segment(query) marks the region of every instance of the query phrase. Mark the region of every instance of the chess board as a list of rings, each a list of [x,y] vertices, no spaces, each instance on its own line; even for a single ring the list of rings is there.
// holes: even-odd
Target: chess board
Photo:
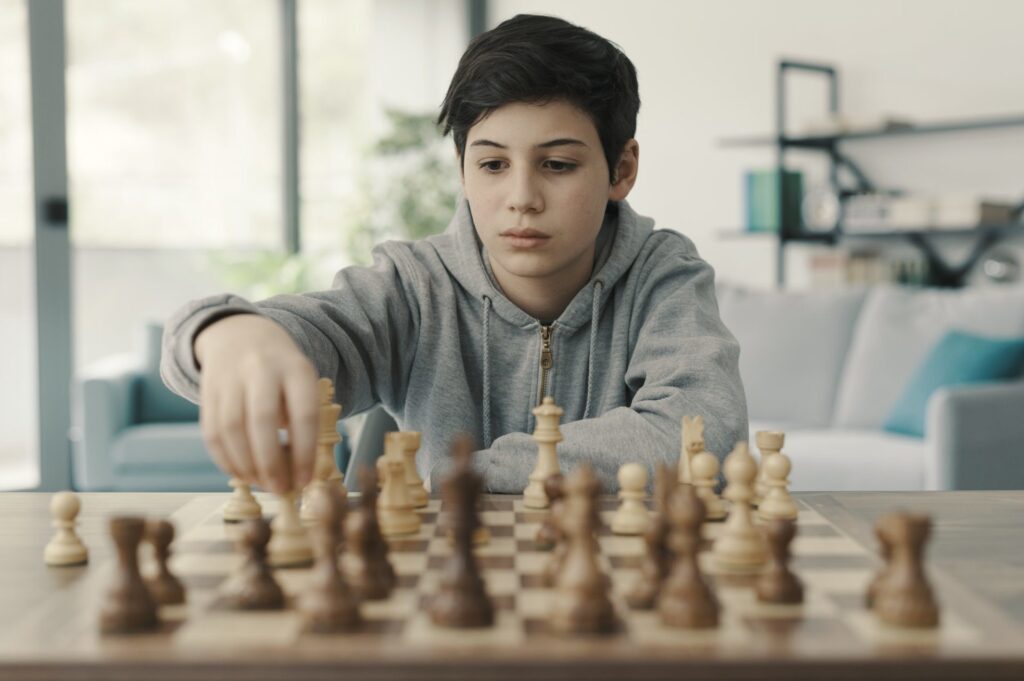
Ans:
[[[169,647],[192,654],[275,650],[330,651],[331,658],[363,655],[434,656],[489,655],[499,659],[529,649],[532,655],[559,656],[573,650],[585,655],[612,656],[678,655],[748,656],[768,653],[852,657],[886,654],[944,655],[973,648],[983,634],[950,608],[943,608],[941,626],[934,630],[899,629],[880,624],[863,605],[864,589],[880,563],[872,553],[805,504],[801,504],[792,566],[805,583],[805,603],[796,606],[763,604],[755,598],[752,575],[720,572],[709,551],[702,552],[701,563],[722,605],[720,627],[710,630],[681,630],[663,626],[656,611],[634,611],[625,604],[624,595],[636,581],[644,546],[641,537],[613,535],[607,528],[617,502],[602,499],[601,561],[613,584],[612,598],[620,618],[619,630],[612,635],[567,637],[548,631],[547,620],[552,591],[544,587],[540,576],[551,554],[536,547],[533,540],[546,512],[526,509],[519,498],[486,497],[481,516],[490,533],[490,540],[475,550],[497,613],[495,626],[486,629],[454,630],[433,626],[425,605],[435,591],[451,545],[437,521],[444,511],[437,499],[420,511],[423,522],[419,534],[390,539],[390,558],[399,578],[397,588],[387,600],[362,603],[365,624],[359,632],[325,635],[308,632],[295,603],[308,582],[310,569],[278,569],[275,574],[290,599],[288,610],[260,612],[226,610],[218,605],[217,588],[242,560],[232,539],[239,527],[222,522],[219,502],[213,507],[208,498],[197,498],[181,511],[202,519],[176,539],[171,565],[188,589],[188,604],[162,608],[159,632],[103,640],[106,650],[125,644],[133,649]],[[722,529],[721,523],[707,523],[703,531],[709,543]],[[275,514],[275,499],[263,498],[265,516]]]

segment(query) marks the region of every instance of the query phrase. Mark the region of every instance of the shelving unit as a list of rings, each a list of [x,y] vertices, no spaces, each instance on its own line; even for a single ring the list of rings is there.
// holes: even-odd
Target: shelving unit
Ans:
[[[787,136],[785,129],[786,100],[785,83],[787,74],[798,71],[819,74],[829,79],[829,112],[839,114],[838,74],[834,66],[784,60],[779,62],[776,77],[776,135],[770,136],[733,137],[720,140],[722,147],[773,146],[776,152],[776,171],[781,175],[785,167],[786,152],[791,149],[811,150],[827,154],[829,158],[829,182],[841,205],[850,196],[878,191],[877,187],[848,155],[840,149],[844,141],[907,136],[914,136],[1024,126],[1024,116],[1014,116],[941,122],[919,125],[853,131],[819,135]],[[843,229],[842,212],[834,228],[825,232],[807,231],[801,219],[795,224],[783,222],[782,207],[783,182],[779,181],[779,232],[768,234],[777,239],[776,262],[776,283],[781,287],[785,282],[785,248],[790,242],[819,243],[834,246],[844,239],[903,239],[919,249],[927,261],[929,273],[929,285],[943,287],[959,287],[982,254],[991,246],[1010,235],[1024,234],[1024,223],[1018,221],[1024,209],[1024,202],[1016,208],[1017,222],[966,227],[958,229],[933,229],[928,224],[916,229],[870,232],[860,231],[848,233]],[[953,237],[975,237],[975,243],[967,258],[955,265],[946,261],[936,248],[933,239]],[[726,238],[763,235],[767,233],[734,230],[721,233]],[[844,168],[854,180],[853,187],[842,187],[839,174]]]

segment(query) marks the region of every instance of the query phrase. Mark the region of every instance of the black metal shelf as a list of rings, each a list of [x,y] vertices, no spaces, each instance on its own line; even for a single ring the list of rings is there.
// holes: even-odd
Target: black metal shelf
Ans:
[[[785,171],[785,155],[788,150],[803,149],[827,152],[830,162],[829,179],[832,189],[841,202],[854,195],[878,191],[874,184],[852,159],[840,150],[840,142],[903,136],[963,132],[1012,127],[1024,127],[1024,116],[1018,115],[905,125],[820,135],[786,136],[784,123],[786,110],[785,80],[788,73],[795,71],[811,72],[826,76],[829,81],[829,110],[833,115],[839,112],[838,74],[835,67],[825,64],[783,60],[778,63],[776,75],[776,132],[775,136],[733,137],[720,140],[720,146],[733,147],[770,146],[776,151],[776,171],[780,179]],[[725,231],[720,234],[726,238],[769,235],[777,242],[776,259],[776,281],[779,288],[785,284],[785,248],[788,243],[799,242],[835,245],[844,239],[905,239],[921,251],[929,265],[929,285],[944,287],[963,286],[970,271],[985,250],[1007,236],[1024,232],[1024,223],[1016,222],[954,229],[930,228],[845,233],[841,223],[829,232],[810,232],[786,222],[783,215],[783,181],[777,182],[779,196],[777,222],[785,228],[776,232],[751,232]],[[932,242],[933,237],[975,237],[975,243],[969,256],[958,265],[950,265],[935,248]],[[839,172],[845,168],[853,178],[854,187],[842,186]],[[1024,208],[1022,203],[1014,215],[1019,219]]]

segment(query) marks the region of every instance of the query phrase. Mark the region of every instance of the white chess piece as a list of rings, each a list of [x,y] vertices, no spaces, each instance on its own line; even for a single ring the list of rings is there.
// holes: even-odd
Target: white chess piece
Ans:
[[[725,505],[714,489],[720,465],[717,458],[709,452],[703,451],[692,458],[691,465],[693,485],[698,496],[705,503],[706,520],[721,520],[727,516]]]
[[[327,484],[338,485],[343,496],[347,498],[347,490],[343,481],[344,476],[338,468],[334,453],[335,447],[341,438],[337,431],[337,423],[343,408],[334,402],[334,384],[329,378],[319,378],[318,383],[318,429],[313,478],[304,491],[300,508],[300,517],[303,523],[310,525],[316,523],[316,515],[311,501],[315,496],[317,489]]]
[[[80,565],[88,562],[88,551],[76,532],[76,519],[80,510],[80,500],[74,492],[62,491],[52,497],[50,505],[50,511],[53,518],[53,526],[57,531],[44,550],[44,560],[47,565],[56,566],[65,566]]]
[[[306,565],[312,562],[313,554],[311,543],[307,532],[301,523],[296,505],[296,493],[292,491],[280,495],[278,512],[271,524],[272,534],[267,547],[267,563],[273,567],[290,567]]]
[[[760,453],[760,467],[755,489],[755,494],[752,505],[759,506],[767,494],[768,490],[765,472],[765,465],[769,459],[780,451],[784,445],[785,435],[783,431],[770,431],[763,430],[755,432],[755,440]]]
[[[538,407],[534,408],[532,412],[536,419],[536,427],[532,437],[537,442],[538,456],[536,465],[529,477],[529,482],[523,494],[523,505],[528,508],[541,509],[549,507],[549,501],[544,490],[544,484],[549,477],[560,472],[556,446],[563,438],[559,428],[559,422],[564,410],[557,406],[551,396],[546,396]]]
[[[683,484],[692,484],[691,464],[694,457],[704,450],[705,443],[703,435],[704,425],[702,416],[691,417],[683,415],[682,422],[682,443],[678,471],[678,483]]]
[[[773,518],[796,520],[798,515],[798,508],[788,491],[789,482],[788,477],[791,467],[791,462],[788,456],[780,452],[775,452],[762,466],[768,491],[758,510],[759,516],[763,519],[775,519]]]
[[[755,526],[750,503],[753,496],[753,484],[758,473],[757,463],[749,452],[747,442],[739,442],[725,460],[724,469],[727,485],[724,495],[732,503],[730,512],[720,535],[715,542],[712,553],[718,566],[726,571],[753,571],[761,568],[767,560],[767,546],[762,532]]]
[[[381,491],[377,501],[378,517],[382,533],[386,536],[413,534],[420,530],[421,522],[419,515],[415,511],[405,476],[405,466],[403,452],[403,442],[399,432],[390,432],[385,434],[385,453],[377,462],[378,470],[383,480]]]
[[[236,522],[262,518],[262,508],[253,495],[249,485],[236,478],[231,478],[228,483],[234,490],[232,495],[222,510],[223,521]]]
[[[414,507],[421,508],[428,506],[429,498],[425,488],[423,479],[419,475],[416,466],[416,456],[421,444],[421,433],[414,431],[400,431],[400,438],[402,445],[402,452],[405,469],[405,478]]]
[[[620,505],[612,518],[611,527],[613,533],[625,535],[639,535],[645,531],[649,523],[649,516],[644,503],[646,495],[646,486],[648,477],[647,470],[640,463],[627,463],[620,467],[618,474]]]

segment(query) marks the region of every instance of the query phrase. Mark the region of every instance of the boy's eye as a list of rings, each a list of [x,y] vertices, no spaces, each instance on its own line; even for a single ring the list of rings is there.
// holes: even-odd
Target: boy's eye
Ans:
[[[577,167],[577,164],[573,163],[555,160],[549,160],[544,163],[548,168],[558,173],[565,173],[571,171]],[[486,161],[479,164],[479,167],[485,171],[493,173],[501,170],[502,161],[496,160]]]

